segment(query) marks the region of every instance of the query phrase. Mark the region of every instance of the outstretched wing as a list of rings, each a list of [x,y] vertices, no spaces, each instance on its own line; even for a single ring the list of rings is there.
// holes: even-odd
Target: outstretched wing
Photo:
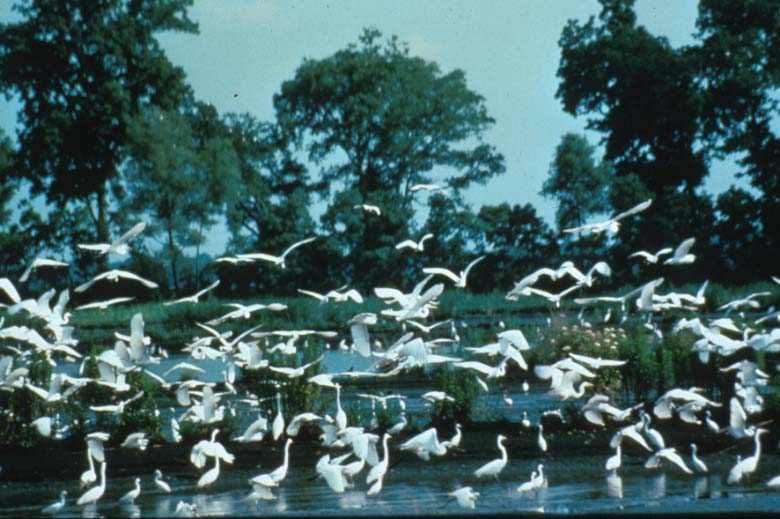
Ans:
[[[438,274],[443,275],[455,282],[457,282],[461,279],[456,274],[449,270],[444,268],[432,267],[434,268],[424,268],[423,272],[427,274]]]

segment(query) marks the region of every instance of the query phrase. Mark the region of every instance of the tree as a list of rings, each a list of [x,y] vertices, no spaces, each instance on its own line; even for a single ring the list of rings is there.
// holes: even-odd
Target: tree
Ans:
[[[481,139],[484,131],[495,122],[487,113],[483,97],[468,89],[463,71],[456,70],[444,75],[435,63],[411,56],[408,49],[392,37],[382,46],[379,30],[367,29],[360,38],[360,42],[321,60],[306,59],[297,70],[294,78],[283,83],[280,93],[273,97],[279,126],[299,144],[306,142],[309,160],[322,166],[322,180],[350,195],[343,198],[359,204],[378,204],[384,202],[382,218],[367,218],[353,228],[357,233],[343,251],[353,265],[368,265],[385,254],[379,250],[387,247],[391,241],[408,235],[410,217],[404,213],[412,210],[414,197],[410,189],[414,184],[433,182],[433,169],[447,173],[440,182],[457,191],[475,182],[482,183],[505,170],[503,157]],[[374,267],[371,273],[359,273],[368,285],[393,273]],[[400,223],[390,236],[382,238],[385,217]],[[352,218],[333,214],[335,207],[332,203],[329,221]],[[339,210],[353,210],[345,204]]]
[[[485,290],[496,289],[500,291],[507,291],[524,275],[540,267],[553,265],[558,252],[558,246],[553,232],[530,204],[523,205],[502,203],[494,206],[486,205],[481,207],[476,219],[479,232],[479,254],[488,254],[481,269],[474,272],[475,286],[481,287]]]
[[[227,208],[226,218],[231,237],[228,249],[238,252],[260,251],[279,253],[291,244],[314,234],[315,224],[308,210],[314,195],[323,193],[324,184],[312,182],[306,168],[295,159],[293,151],[275,124],[257,120],[249,114],[227,114],[225,121],[230,133],[231,145],[236,152],[239,170],[241,188]],[[272,291],[277,294],[294,292],[293,279],[312,278],[312,270],[321,263],[300,261],[295,258],[307,257],[311,250],[320,247],[319,242],[297,251],[295,257],[291,257],[285,270],[260,268],[256,265],[222,266],[220,279],[235,279],[236,290],[242,286],[256,291]]]
[[[678,240],[690,223],[680,211],[671,211],[671,200],[691,206],[698,204],[696,190],[708,172],[708,157],[705,149],[699,146],[701,102],[692,50],[688,48],[674,49],[665,38],[651,35],[644,27],[637,25],[632,0],[601,0],[602,8],[598,24],[592,16],[584,25],[570,19],[560,37],[561,57],[558,73],[561,80],[557,94],[567,112],[574,116],[588,114],[588,127],[604,135],[605,159],[613,163],[616,178],[634,177],[631,182],[654,198],[654,204],[640,217],[626,226],[638,226],[634,232],[620,233],[619,239],[631,249],[668,247],[671,234]],[[610,195],[615,211],[627,210],[634,201]],[[681,220],[670,220],[668,214],[677,214]]]
[[[124,174],[126,193],[124,205],[128,213],[149,219],[149,229],[147,234],[153,236],[162,235],[164,246],[170,265],[174,291],[178,294],[181,289],[180,276],[182,247],[202,242],[204,228],[214,223],[214,216],[221,213],[229,193],[234,192],[239,176],[235,153],[218,131],[206,132],[203,127],[219,119],[208,107],[201,106],[188,115],[153,108],[134,118],[128,125],[129,147],[133,158],[127,163]],[[192,124],[199,120],[201,124],[197,138]]]
[[[780,176],[776,173],[780,167],[780,135],[775,126],[780,111],[780,101],[776,95],[780,84],[780,3],[776,0],[756,0],[749,2],[729,0],[702,0],[699,5],[696,36],[702,43],[696,50],[698,76],[702,87],[704,102],[702,125],[707,144],[717,157],[735,156],[744,169],[737,175],[745,175],[762,196],[751,202],[748,193],[733,191],[718,202],[727,213],[738,206],[750,206],[751,213],[761,224],[752,230],[759,233],[755,240],[764,242],[769,251],[777,251],[780,246]],[[752,256],[749,261],[751,272],[759,267],[764,275],[775,274],[774,267],[767,262],[755,265]],[[751,245],[734,235],[737,243],[742,243],[755,251],[755,244]],[[746,257],[741,263],[745,267],[749,266]],[[726,216],[727,222],[738,215]]]
[[[110,187],[117,181],[119,167],[127,156],[127,122],[143,107],[153,105],[168,109],[179,106],[189,91],[183,71],[169,62],[154,35],[160,31],[197,32],[197,26],[186,15],[192,0],[169,0],[150,2],[134,0],[27,0],[16,3],[15,8],[24,18],[19,22],[0,25],[0,90],[8,95],[15,94],[20,101],[18,144],[14,172],[30,181],[32,195],[44,194],[48,202],[61,207],[74,205],[86,207],[94,227],[94,240],[109,242]]]
[[[559,229],[581,226],[589,215],[608,212],[608,190],[612,168],[608,162],[596,163],[594,157],[595,147],[589,144],[584,136],[571,133],[566,133],[556,148],[555,156],[550,168],[549,176],[543,185],[541,193],[546,198],[557,199],[556,223]]]

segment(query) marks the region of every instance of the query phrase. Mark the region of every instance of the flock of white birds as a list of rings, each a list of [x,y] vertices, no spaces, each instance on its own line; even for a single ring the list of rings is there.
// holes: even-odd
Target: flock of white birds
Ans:
[[[483,259],[483,255],[457,273],[442,267],[423,268],[424,278],[408,293],[393,287],[376,287],[373,292],[387,306],[379,314],[359,313],[346,323],[344,332],[305,330],[258,331],[259,325],[251,326],[236,336],[215,328],[228,321],[247,320],[258,312],[285,310],[285,304],[229,304],[230,312],[207,323],[196,323],[205,333],[182,347],[194,362],[181,362],[160,376],[148,368],[167,354],[145,335],[142,313],[132,316],[129,335],[117,332],[115,344],[97,355],[98,378],[84,376],[85,359],[77,349],[78,339],[67,310],[69,291],[61,291],[53,308],[54,288],[35,298],[23,299],[12,280],[0,278],[0,292],[7,314],[26,313],[31,324],[0,327],[0,391],[30,391],[47,405],[63,402],[90,383],[112,389],[112,400],[89,408],[95,414],[121,415],[143,392],[134,393],[126,378],[130,372],[144,372],[175,399],[183,411],[170,419],[170,442],[181,442],[179,424],[185,420],[210,427],[212,433],[192,447],[189,461],[202,472],[195,489],[205,489],[217,481],[224,464],[233,464],[235,457],[218,438],[226,409],[225,402],[233,399],[258,407],[257,396],[239,393],[234,385],[238,371],[268,370],[291,380],[302,377],[323,358],[302,365],[299,354],[310,340],[341,340],[340,348],[374,360],[371,369],[357,372],[323,373],[308,377],[308,382],[336,392],[336,416],[308,412],[285,418],[280,392],[276,393],[276,414],[271,423],[263,414],[231,442],[284,441],[284,462],[276,469],[248,480],[249,500],[272,500],[288,474],[291,447],[302,425],[319,428],[322,446],[333,451],[317,460],[313,467],[333,492],[342,493],[365,477],[366,495],[380,494],[389,474],[391,450],[410,451],[423,460],[446,455],[461,444],[461,437],[470,432],[457,425],[454,437],[441,441],[435,427],[398,442],[407,424],[405,394],[357,394],[386,409],[389,401],[397,398],[400,410],[397,422],[386,431],[378,431],[375,415],[371,430],[350,424],[341,403],[341,386],[357,378],[385,378],[438,363],[474,373],[485,393],[504,375],[510,362],[522,370],[530,370],[522,354],[532,348],[520,329],[502,329],[491,344],[465,347],[469,360],[437,353],[438,346],[460,342],[454,322],[421,323],[434,314],[446,282],[429,284],[434,277],[451,282],[455,289],[466,289],[469,272]],[[643,401],[621,410],[606,395],[592,394],[580,411],[593,426],[617,428],[610,444],[616,453],[605,461],[605,473],[613,478],[621,468],[623,440],[629,440],[649,453],[645,466],[650,469],[668,463],[687,473],[709,471],[693,445],[687,462],[680,446],[669,446],[657,429],[651,428],[652,419],[667,420],[676,414],[682,421],[712,433],[753,439],[754,454],[739,458],[726,476],[732,485],[755,472],[760,460],[763,425],[750,422],[762,409],[761,389],[770,377],[753,362],[744,359],[720,370],[734,373],[735,395],[727,402],[711,401],[696,387],[671,389],[646,407]],[[758,328],[759,323],[777,323],[779,313],[770,311],[751,328],[740,328],[728,314],[746,309],[759,309],[764,292],[722,305],[723,317],[705,321],[703,316],[681,319],[667,334],[690,329],[698,338],[692,347],[703,364],[713,355],[729,356],[746,348],[765,353],[780,352],[780,328]],[[664,279],[652,280],[620,297],[581,297],[573,300],[577,305],[602,304],[619,306],[624,320],[632,313],[645,321],[649,333],[663,334],[651,317],[672,308],[696,312],[705,302],[706,282],[696,294],[657,292]],[[611,275],[610,267],[602,261],[583,273],[569,260],[557,268],[542,268],[517,282],[505,298],[544,297],[557,309],[563,298]],[[550,381],[550,392],[565,400],[585,397],[598,370],[617,368],[626,360],[594,358],[577,353],[575,344],[567,356],[550,365],[534,365],[532,371],[540,379]],[[103,448],[109,434],[93,430],[85,437],[87,469],[80,477],[81,488],[88,487],[76,500],[77,505],[94,505],[105,495],[107,458]],[[670,268],[695,262],[692,238],[654,253],[638,251],[630,256],[655,265],[661,261]],[[267,262],[283,270],[287,256],[316,238],[307,238],[288,247],[280,256],[255,251],[215,260],[230,263]],[[127,255],[131,249],[129,242],[146,228],[142,221],[113,243],[78,245],[99,254]],[[648,208],[651,199],[606,221],[564,231],[616,234],[621,221]],[[100,274],[73,290],[86,293],[93,285],[126,279],[155,290],[157,284],[126,271],[114,269]],[[498,435],[496,445],[502,456],[472,471],[472,479],[498,478],[510,459],[502,435]],[[302,288],[299,292],[327,304],[365,301],[359,292],[345,286],[322,294]],[[61,440],[69,428],[55,412],[29,424],[42,436]],[[29,377],[32,352],[42,352],[53,369],[48,388],[33,385]],[[402,328],[395,343],[385,346],[371,338],[371,329],[381,318]],[[227,365],[222,383],[203,382],[197,360],[220,359]],[[474,510],[481,495],[468,485],[448,493],[460,506]],[[516,488],[522,494],[549,485],[542,463],[537,465],[529,480]],[[67,263],[38,257],[17,281],[24,284],[38,268],[67,268]],[[572,281],[569,287],[555,295],[533,286],[543,278]],[[149,441],[142,431],[125,437],[120,448],[146,450]],[[162,304],[196,304],[220,283],[216,281],[198,293]],[[85,304],[74,310],[101,309],[133,299],[121,297]],[[719,425],[710,417],[710,407],[729,406],[729,424]],[[541,422],[533,424],[524,412],[522,428],[537,428],[540,452],[548,449]],[[134,476],[132,487],[119,501],[130,504],[142,494],[141,479]],[[430,235],[400,243],[395,248],[422,251]],[[289,356],[294,367],[270,365],[268,355],[275,351]],[[430,404],[454,399],[442,391],[430,391],[421,397]],[[180,501],[174,513],[179,517],[198,514],[196,505]],[[157,469],[152,492],[169,493],[171,488]],[[55,515],[66,506],[67,492],[63,490],[58,501],[42,510]],[[79,376],[69,376],[61,366],[80,362]],[[368,217],[382,217],[379,207],[363,205]],[[451,336],[430,337],[435,330],[449,330]],[[780,487],[780,475],[767,482],[770,487]],[[417,189],[434,190],[439,187],[421,184]]]

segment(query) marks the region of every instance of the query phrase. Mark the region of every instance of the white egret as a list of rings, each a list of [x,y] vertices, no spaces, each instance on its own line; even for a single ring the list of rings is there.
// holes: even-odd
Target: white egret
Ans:
[[[766,432],[768,432],[767,429],[760,428],[756,430],[754,437],[755,449],[754,454],[738,462],[730,471],[727,480],[727,484],[733,484],[739,482],[744,475],[752,474],[756,469],[760,459],[761,451],[760,435]]]
[[[140,495],[141,491],[140,478],[136,477],[134,481],[134,488],[129,491],[120,498],[119,501],[120,503],[129,504],[133,504],[135,499]]]
[[[101,475],[100,478],[100,484],[90,489],[81,495],[77,501],[77,505],[83,505],[97,502],[103,495],[105,491],[106,482],[105,477],[107,463],[103,461],[100,468]]]
[[[423,236],[418,243],[410,239],[405,240],[397,244],[395,247],[398,251],[404,248],[410,248],[421,253],[424,249],[424,242],[434,236],[433,234],[429,233]]]
[[[170,306],[182,303],[190,303],[197,304],[200,297],[217,287],[221,283],[218,278],[214,283],[190,296],[185,297],[172,301],[163,303],[163,306]]]
[[[595,234],[599,234],[605,231],[610,235],[616,234],[619,230],[620,224],[620,220],[643,211],[647,209],[652,203],[652,198],[618,214],[603,222],[582,225],[582,226],[563,230],[564,233],[579,233],[586,231]]]
[[[43,513],[51,515],[55,515],[61,511],[64,507],[66,503],[66,497],[68,493],[66,490],[60,491],[59,500],[55,502],[42,509]]]
[[[521,422],[522,426],[527,429],[531,427],[531,423],[529,418],[528,417],[527,411],[523,410],[523,416]]]
[[[530,480],[521,484],[521,485],[516,488],[517,492],[522,493],[537,489],[537,479],[538,475],[536,469],[534,469],[531,474]]]
[[[285,425],[285,421],[282,412],[281,393],[277,391],[276,395],[277,405],[277,413],[274,419],[272,426],[272,432],[274,441],[278,440],[284,430]]]
[[[622,441],[618,441],[616,449],[616,454],[607,459],[605,466],[606,470],[612,472],[612,475],[617,476],[617,471],[620,467],[622,463],[622,454],[621,450],[622,446]]]
[[[171,489],[168,483],[162,479],[162,472],[158,469],[156,469],[154,475],[154,482],[157,487],[166,493],[171,493]]]
[[[691,459],[694,469],[698,472],[704,473],[708,472],[708,468],[704,462],[697,456],[697,447],[695,443],[691,443],[690,448],[691,446]]]
[[[542,452],[546,452],[547,450],[547,442],[545,438],[543,436],[543,425],[539,422],[538,429],[538,433],[537,444],[539,448]]]
[[[644,258],[647,263],[652,264],[657,264],[661,256],[672,253],[673,249],[669,247],[665,247],[653,254],[643,250],[633,253],[628,256],[630,258],[636,257],[640,257]]]
[[[75,288],[74,292],[80,293],[85,291],[98,281],[105,279],[110,281],[117,282],[121,278],[136,281],[149,288],[153,289],[158,288],[158,284],[152,281],[143,278],[131,272],[115,269],[99,274],[89,281]]]
[[[206,472],[201,476],[196,484],[197,489],[203,488],[210,485],[214,483],[219,476],[220,470],[220,457],[215,456],[215,466]]]
[[[771,487],[772,488],[780,488],[780,476],[776,476],[772,478],[767,482],[767,486]]]
[[[694,473],[685,463],[681,456],[677,453],[675,448],[665,448],[661,449],[652,455],[645,463],[645,468],[657,468],[660,464],[660,459],[665,459],[673,463],[679,467],[685,472],[689,474]]]
[[[440,443],[444,448],[448,450],[452,448],[456,448],[459,447],[462,437],[461,425],[457,422],[455,425],[456,432],[450,440],[446,440]]]
[[[67,263],[46,258],[36,257],[33,261],[31,265],[24,271],[22,275],[19,279],[19,282],[23,283],[27,281],[31,272],[39,268],[44,267],[67,267],[70,265]]]
[[[141,221],[112,243],[108,244],[103,243],[95,244],[78,244],[77,247],[84,250],[90,250],[99,252],[98,257],[109,253],[125,256],[132,249],[126,242],[143,231],[146,226],[146,222]]]
[[[367,476],[366,483],[369,484],[376,481],[380,482],[379,487],[381,490],[381,482],[385,475],[389,465],[389,451],[387,443],[388,439],[392,437],[389,433],[385,432],[382,440],[384,453],[383,458],[381,461],[372,467]],[[377,489],[374,493],[378,493]]]
[[[359,204],[352,207],[355,209],[361,209],[366,212],[373,213],[377,215],[381,215],[381,210],[378,206],[366,204]]]
[[[435,191],[439,190],[446,191],[449,189],[436,184],[432,184],[420,183],[421,184],[416,184],[410,187],[410,192],[415,192],[420,190],[431,191]]]
[[[643,431],[648,438],[649,438],[650,442],[656,449],[660,450],[665,448],[665,442],[661,434],[657,430],[649,428],[650,423],[651,419],[649,415],[643,412],[641,416],[643,421]]]
[[[708,408],[705,412],[705,422],[708,429],[712,432],[717,434],[723,432],[723,430],[711,417],[711,413]]]
[[[457,275],[453,272],[445,268],[440,268],[436,267],[432,268],[424,268],[423,272],[427,274],[436,274],[443,275],[455,282],[455,287],[460,288],[465,288],[467,283],[467,277],[471,269],[479,262],[483,260],[486,256],[481,256],[474,260],[462,271]]]
[[[260,253],[238,254],[236,258],[240,259],[261,260],[268,261],[284,269],[286,268],[285,259],[288,254],[295,249],[303,245],[314,241],[317,237],[311,237],[295,243],[289,247],[279,256],[275,256],[264,253]]]
[[[119,297],[101,301],[89,303],[76,307],[75,310],[79,310],[96,309],[104,310],[113,305],[121,303],[130,301],[134,299],[134,297]]]
[[[664,265],[671,265],[690,264],[694,262],[697,257],[689,252],[695,242],[695,238],[689,238],[680,243],[680,244],[674,251],[672,257],[664,261]]]
[[[448,496],[454,497],[459,505],[464,508],[474,510],[476,505],[475,504],[476,499],[481,495],[477,492],[473,491],[472,487],[468,486],[469,487],[463,487],[448,493]]]
[[[477,469],[474,473],[477,478],[480,478],[484,476],[494,476],[498,482],[499,480],[498,476],[507,464],[508,458],[507,452],[505,448],[501,443],[507,439],[504,435],[499,434],[497,437],[497,445],[501,453],[501,458],[489,462]]]
[[[286,477],[288,469],[289,463],[289,450],[290,446],[293,442],[293,438],[288,438],[285,445],[284,452],[284,457],[283,464],[269,474],[273,481],[277,483],[281,482]]]
[[[120,446],[127,448],[135,448],[142,451],[145,451],[150,441],[146,437],[146,432],[138,432],[129,434]]]

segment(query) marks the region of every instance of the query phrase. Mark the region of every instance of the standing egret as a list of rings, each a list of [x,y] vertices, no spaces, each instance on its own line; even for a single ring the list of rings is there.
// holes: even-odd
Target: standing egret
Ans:
[[[729,484],[737,483],[741,480],[743,476],[753,473],[756,469],[760,458],[761,452],[760,435],[766,432],[768,432],[767,429],[760,428],[756,430],[754,437],[755,447],[755,453],[753,455],[741,460],[730,470],[727,482]]]
[[[284,453],[284,457],[283,464],[272,472],[271,471],[270,476],[275,483],[279,483],[286,477],[288,469],[289,461],[289,447],[293,442],[293,438],[288,438],[285,445]]]
[[[84,505],[97,502],[104,494],[106,485],[105,476],[107,463],[103,461],[100,469],[101,473],[100,480],[100,484],[90,489],[80,496],[77,501],[77,505]]]
[[[622,441],[619,441],[616,448],[616,454],[610,457],[606,462],[605,466],[606,470],[611,471],[613,476],[617,476],[617,471],[620,467],[622,463],[622,453],[621,451]]]
[[[651,417],[646,413],[642,413],[643,425],[643,431],[648,438],[649,438],[650,442],[656,449],[660,450],[666,448],[664,439],[658,431],[654,429],[650,429],[649,425],[651,421]]]
[[[136,477],[134,481],[135,487],[122,496],[119,500],[120,503],[127,504],[133,504],[135,499],[139,496],[141,491],[140,478]]]
[[[214,483],[219,476],[220,468],[220,457],[215,455],[215,466],[211,469],[204,473],[199,479],[196,485],[198,489],[208,486]]]
[[[500,458],[487,463],[475,471],[474,473],[477,478],[480,478],[484,476],[494,476],[498,482],[499,480],[498,476],[507,464],[508,458],[507,452],[502,443],[507,438],[503,435],[499,434],[497,437],[497,445],[502,454]]]
[[[337,407],[336,420],[336,424],[339,430],[344,430],[347,426],[347,418],[346,414],[341,405],[340,396],[340,384],[336,383],[335,385],[336,391],[336,401]]]
[[[277,405],[277,414],[273,422],[272,427],[273,437],[274,441],[278,440],[282,433],[284,429],[285,423],[282,411],[281,395],[279,391],[276,393]]]
[[[171,489],[168,483],[162,480],[162,473],[158,468],[154,474],[154,482],[156,486],[166,493],[171,493]]]
[[[527,411],[523,411],[523,417],[521,421],[522,426],[527,429],[531,428],[531,423],[529,417],[528,419]]]
[[[531,479],[528,481],[523,483],[516,488],[517,492],[522,493],[536,489],[537,471],[534,469],[531,474]]]
[[[541,451],[546,452],[547,450],[547,443],[546,439],[542,436],[543,431],[543,427],[541,423],[539,423],[538,428],[539,429],[537,442],[538,446]]]
[[[44,508],[42,512],[46,514],[55,515],[60,512],[61,509],[65,506],[66,502],[67,491],[64,490],[60,492],[59,500]]]
[[[701,472],[704,473],[708,472],[708,468],[702,460],[698,458],[697,453],[697,447],[695,443],[691,443],[691,460],[693,465],[697,472]]]
[[[376,481],[382,482],[389,465],[389,451],[387,443],[388,439],[392,437],[389,433],[385,432],[383,436],[383,443],[384,455],[383,459],[370,470],[367,476],[366,483],[369,484]],[[380,485],[381,490],[381,482]]]

